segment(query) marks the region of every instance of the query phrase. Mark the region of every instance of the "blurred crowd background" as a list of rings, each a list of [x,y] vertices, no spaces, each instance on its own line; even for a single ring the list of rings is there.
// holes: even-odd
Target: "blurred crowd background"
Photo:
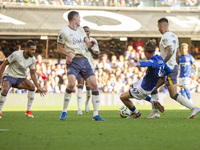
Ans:
[[[119,7],[141,7],[139,8],[146,7],[170,7],[173,9],[181,9],[179,8],[189,9],[192,7],[199,7],[200,1],[200,0],[0,0],[0,2],[14,3],[22,5],[27,5],[25,4],[32,5],[30,4],[42,5],[46,6],[44,5],[50,6],[48,5],[59,6],[65,6],[63,5],[72,6],[100,6]]]
[[[104,41],[99,41],[100,54],[98,59],[94,59],[95,69],[95,74],[97,79],[100,92],[109,93],[121,93],[127,91],[133,83],[143,78],[145,74],[146,68],[130,67],[127,65],[127,61],[134,61],[136,62],[145,61],[146,59],[144,55],[143,48],[144,43],[141,38],[135,38],[135,41],[130,37],[126,43],[119,41],[112,40]],[[45,58],[45,43],[41,40],[34,40],[37,44],[37,51],[35,56],[37,60],[36,65],[36,72],[38,77],[39,83],[42,88],[46,89],[48,93],[64,93],[68,82],[67,78],[66,71],[65,59],[56,52],[56,41],[50,42],[48,58]],[[5,58],[9,56],[13,51],[23,49],[26,42],[26,40],[2,40],[0,48],[0,63],[2,63]],[[195,74],[193,69],[191,76],[192,79],[190,88],[191,92],[200,92],[200,79],[198,75]],[[190,47],[190,52],[196,59],[200,58],[199,50],[198,46],[192,45]],[[28,91],[11,88],[10,93],[25,93]],[[159,92],[166,93],[168,92],[165,86],[164,86],[159,89]],[[31,79],[28,68],[27,71],[27,79]],[[159,48],[156,46],[156,54],[160,54]],[[74,91],[76,93],[76,87]]]

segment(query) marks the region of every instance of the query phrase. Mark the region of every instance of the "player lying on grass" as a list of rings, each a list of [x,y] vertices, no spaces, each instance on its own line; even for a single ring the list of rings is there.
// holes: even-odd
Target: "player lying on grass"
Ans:
[[[44,90],[39,86],[35,72],[35,59],[34,55],[36,51],[36,45],[33,41],[29,40],[26,44],[25,50],[19,50],[12,53],[3,63],[0,69],[0,78],[1,80],[3,75],[2,88],[2,89],[0,97],[0,118],[2,118],[2,109],[4,104],[6,100],[6,97],[10,88],[12,87],[20,89],[24,89],[28,90],[28,99],[27,110],[25,114],[27,117],[34,118],[31,111],[31,107],[34,99],[35,91],[35,85],[38,91],[43,97],[46,93],[46,91]],[[26,76],[26,70],[29,66],[30,70],[30,73],[33,83],[25,78]],[[6,71],[4,73],[4,71],[6,67]]]
[[[161,104],[150,97],[149,96],[155,87],[157,82],[160,77],[164,77],[166,75],[171,72],[171,70],[166,64],[162,58],[161,56],[155,55],[155,50],[156,40],[152,39],[154,40],[150,40],[145,44],[144,49],[144,53],[146,57],[148,60],[147,62],[141,61],[143,62],[136,63],[129,61],[128,64],[129,66],[134,67],[148,67],[146,74],[143,79],[138,81],[132,85],[132,89],[131,89],[127,92],[121,94],[120,98],[121,100],[132,112],[127,118],[137,118],[141,116],[141,115],[140,111],[138,111],[130,99],[130,98],[134,98],[138,100],[140,100],[144,99],[152,103],[159,111],[163,113],[164,112],[164,108]]]

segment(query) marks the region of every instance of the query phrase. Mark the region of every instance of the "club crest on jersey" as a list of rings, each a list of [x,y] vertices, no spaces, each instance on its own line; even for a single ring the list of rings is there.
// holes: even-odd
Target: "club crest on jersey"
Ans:
[[[159,60],[158,63],[158,64],[162,64],[163,62],[163,60]]]
[[[167,43],[169,41],[166,39],[161,40],[164,42],[162,43]]]
[[[190,61],[190,58],[186,58],[186,61]]]

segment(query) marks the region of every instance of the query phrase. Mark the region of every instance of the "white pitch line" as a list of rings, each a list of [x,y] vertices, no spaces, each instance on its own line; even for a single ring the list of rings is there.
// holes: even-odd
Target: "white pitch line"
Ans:
[[[9,131],[9,129],[0,129],[0,131]]]

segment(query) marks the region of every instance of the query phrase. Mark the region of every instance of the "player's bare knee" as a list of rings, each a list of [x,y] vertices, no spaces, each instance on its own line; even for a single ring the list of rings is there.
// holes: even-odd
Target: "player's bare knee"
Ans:
[[[35,86],[32,84],[33,85],[29,86],[28,90],[33,91],[35,91]]]
[[[98,89],[97,84],[95,83],[91,83],[90,85],[90,89],[93,91],[97,91]]]
[[[75,86],[75,83],[73,82],[69,82],[67,87],[69,90],[73,90]]]
[[[5,95],[7,95],[9,91],[10,88],[4,87],[2,90],[2,94]]]

